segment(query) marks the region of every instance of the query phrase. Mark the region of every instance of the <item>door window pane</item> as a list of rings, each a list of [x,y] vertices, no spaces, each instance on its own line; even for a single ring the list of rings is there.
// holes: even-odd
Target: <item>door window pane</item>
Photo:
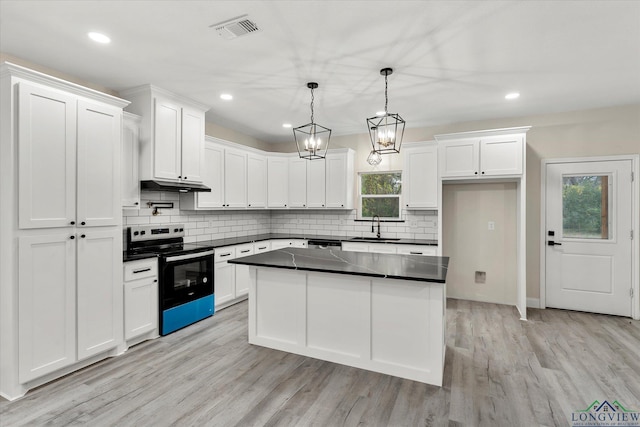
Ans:
[[[563,237],[568,238],[601,239],[609,239],[609,178],[606,174],[601,176],[593,175],[581,175],[579,176],[563,176]]]

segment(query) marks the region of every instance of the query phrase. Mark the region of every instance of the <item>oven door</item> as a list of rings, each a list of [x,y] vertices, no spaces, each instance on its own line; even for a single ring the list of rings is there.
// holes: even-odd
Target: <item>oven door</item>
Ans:
[[[214,293],[214,250],[208,251],[163,257],[162,261],[160,283],[160,306],[161,310],[165,310],[190,302]]]

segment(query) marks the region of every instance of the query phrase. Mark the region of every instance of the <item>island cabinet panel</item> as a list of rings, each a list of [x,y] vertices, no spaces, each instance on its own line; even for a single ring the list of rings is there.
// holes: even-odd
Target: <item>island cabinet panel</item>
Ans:
[[[443,378],[445,340],[446,284],[411,280],[375,278],[360,275],[327,273],[307,270],[293,270],[263,266],[250,266],[251,280],[249,294],[249,343],[315,358],[440,386]]]

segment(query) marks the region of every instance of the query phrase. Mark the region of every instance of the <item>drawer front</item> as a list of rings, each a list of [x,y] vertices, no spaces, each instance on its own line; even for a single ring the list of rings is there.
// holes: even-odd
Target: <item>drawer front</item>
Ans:
[[[374,253],[381,253],[396,254],[397,252],[397,248],[395,244],[375,243],[373,244],[369,244],[369,252]]]
[[[269,241],[262,241],[254,243],[254,253],[260,253],[267,252],[271,250],[271,242]]]
[[[342,243],[342,249],[343,251],[364,252],[369,252],[369,245],[365,243],[343,242]]]
[[[230,247],[216,248],[214,254],[214,262],[221,262],[236,258],[236,249],[235,245]]]
[[[150,277],[157,277],[158,271],[157,262],[157,258],[149,258],[140,260],[125,262],[124,265],[124,282]]]
[[[437,246],[412,245],[398,245],[398,249],[397,253],[400,254],[410,255],[429,256],[437,256]]]
[[[246,256],[253,255],[254,253],[254,247],[253,243],[248,243],[250,244],[245,244],[239,245],[235,247],[236,254],[236,258],[244,257]]]

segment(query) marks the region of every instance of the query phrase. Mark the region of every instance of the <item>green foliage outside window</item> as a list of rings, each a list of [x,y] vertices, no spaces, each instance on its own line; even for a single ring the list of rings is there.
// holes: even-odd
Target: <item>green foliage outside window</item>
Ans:
[[[378,215],[382,218],[400,218],[400,197],[402,184],[401,181],[401,173],[397,172],[389,173],[373,173],[361,174],[361,187],[360,191],[362,204],[361,209],[361,217],[368,218]]]
[[[576,177],[563,177],[563,237],[592,238],[601,238],[602,230],[602,176],[576,176]],[[603,189],[606,193],[607,188]]]

